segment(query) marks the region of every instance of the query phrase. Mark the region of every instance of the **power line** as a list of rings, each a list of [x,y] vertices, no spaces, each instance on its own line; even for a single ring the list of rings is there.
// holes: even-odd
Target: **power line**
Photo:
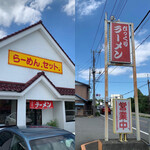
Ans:
[[[97,35],[99,30],[102,19],[104,12],[107,2],[107,0],[106,0],[104,5],[102,13],[98,26],[94,39],[92,46],[91,50],[92,49],[93,49]]]
[[[134,90],[127,92],[123,94],[120,95],[126,95],[133,92]],[[147,85],[147,83],[143,85],[142,85],[139,87],[137,88],[139,89]]]
[[[139,24],[134,31],[135,33],[136,31],[140,26],[146,18],[150,12],[150,9],[145,16]]]
[[[118,0],[115,0],[115,2],[112,10],[111,13],[112,14],[116,5],[117,1]],[[110,16],[111,16],[111,15],[110,14]]]
[[[120,17],[126,5],[127,1],[128,0],[126,0],[121,10],[119,16],[118,14],[118,19]]]
[[[103,29],[103,33],[102,33],[99,41],[96,49],[98,50],[99,46],[100,45],[104,35],[104,31]],[[112,10],[110,16],[110,18],[112,14],[114,9],[116,6],[116,4],[117,0],[115,2]]]
[[[134,49],[137,50],[150,36],[150,33],[137,47]]]
[[[134,36],[135,36],[142,30],[140,29],[144,29],[143,28],[149,20],[150,19],[150,15],[148,19],[147,20],[146,22],[145,20],[145,22],[142,26],[138,31],[139,32],[136,32]]]

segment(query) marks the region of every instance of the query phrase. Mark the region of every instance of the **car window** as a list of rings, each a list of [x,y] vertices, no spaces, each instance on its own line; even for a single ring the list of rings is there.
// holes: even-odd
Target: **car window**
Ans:
[[[27,150],[27,147],[24,140],[22,140],[24,139],[19,136],[15,134],[14,134],[11,145],[10,150]]]
[[[13,134],[10,132],[4,131],[0,133],[0,150],[9,150],[10,145],[13,137]]]
[[[71,135],[71,134],[67,134],[69,135],[59,136],[48,138],[39,139],[30,141],[31,149],[34,150],[75,150],[75,145],[74,136]]]

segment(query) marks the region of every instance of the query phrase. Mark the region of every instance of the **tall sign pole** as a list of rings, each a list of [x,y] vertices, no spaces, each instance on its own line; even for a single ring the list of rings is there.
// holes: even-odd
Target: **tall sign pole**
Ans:
[[[108,95],[108,67],[107,58],[108,60],[107,56],[108,52],[107,47],[107,13],[105,13],[105,141],[108,141],[108,101],[107,103]]]
[[[139,113],[138,98],[138,93],[137,84],[136,69],[135,55],[135,51],[134,36],[134,31],[133,22],[131,25],[131,33],[132,31],[131,36],[132,48],[132,52],[133,66],[133,73],[134,87],[134,94],[135,108],[136,122],[136,129],[137,141],[140,141],[141,140],[140,136],[140,132],[139,117]]]
[[[136,123],[136,129],[137,141],[141,141],[140,134],[139,113],[138,98],[137,82],[136,71],[135,51],[134,36],[134,34],[133,23],[120,22],[115,20],[110,20],[112,21],[107,20],[107,14],[105,14],[105,141],[108,141],[108,66],[118,66],[131,67],[133,68],[133,72],[134,92],[135,107]],[[108,63],[108,56],[107,43],[108,45],[107,38],[108,40],[107,35],[108,35],[107,30],[107,26],[109,23],[110,31],[109,35],[110,37],[109,41],[110,47],[110,53],[109,55],[110,59]],[[126,128],[126,123],[129,123],[127,122],[121,122],[119,125],[120,128]],[[131,60],[131,51],[132,51],[132,61]],[[132,50],[131,49],[130,46],[131,44],[132,46]],[[130,36],[131,34],[131,38],[130,40]],[[123,123],[123,127],[122,125]]]

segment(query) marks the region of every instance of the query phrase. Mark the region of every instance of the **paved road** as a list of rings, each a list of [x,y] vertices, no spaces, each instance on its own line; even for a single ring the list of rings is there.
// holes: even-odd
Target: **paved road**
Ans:
[[[76,150],[80,150],[80,148],[81,144],[82,144],[95,140],[100,139],[104,139],[104,129],[105,131],[104,124],[104,117],[102,116],[98,117],[92,118],[85,117],[81,117],[83,118],[76,117],[76,130],[75,128],[76,134],[75,132],[76,138]],[[109,139],[118,139],[118,134],[114,134],[113,131],[113,123],[110,119],[108,123],[109,125]],[[136,139],[135,134],[132,134],[128,135],[128,138],[132,138]]]

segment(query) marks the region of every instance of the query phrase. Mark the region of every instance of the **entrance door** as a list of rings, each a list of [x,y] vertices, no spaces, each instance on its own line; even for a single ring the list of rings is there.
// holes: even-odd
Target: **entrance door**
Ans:
[[[27,121],[27,125],[42,125],[42,110],[40,109],[30,109],[29,107],[29,103],[27,100],[26,108],[27,112],[26,110]]]

